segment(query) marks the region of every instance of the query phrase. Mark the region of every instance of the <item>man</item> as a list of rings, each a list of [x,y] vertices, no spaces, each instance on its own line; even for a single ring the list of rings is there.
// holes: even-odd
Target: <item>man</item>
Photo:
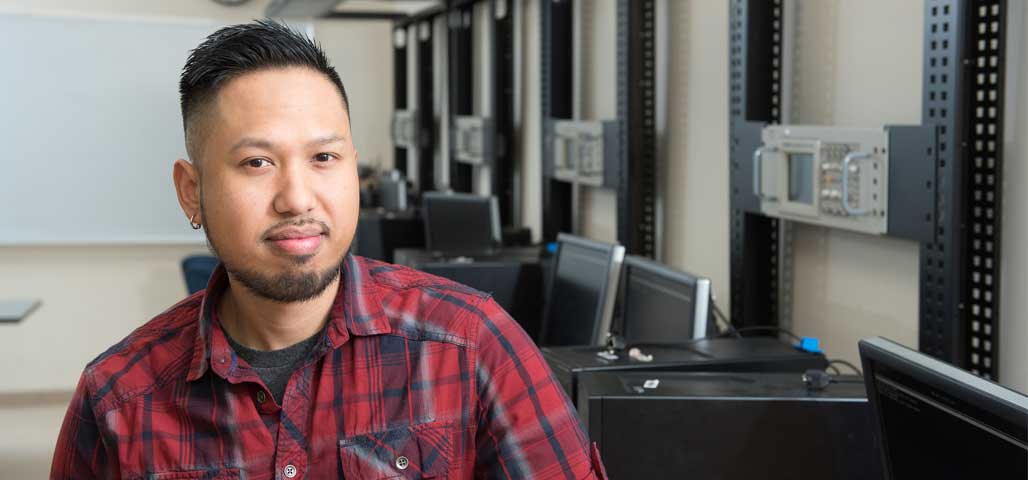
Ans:
[[[193,295],[147,323],[86,366],[62,428],[52,468],[52,478],[245,478],[249,479],[400,478],[603,478],[602,467],[567,400],[536,348],[520,327],[486,294],[426,274],[349,255],[359,209],[357,154],[351,138],[347,93],[317,44],[277,23],[261,22],[224,28],[212,35],[190,54],[181,78],[180,93],[189,161],[177,160],[173,176],[181,207],[194,228],[202,228],[221,262],[206,291]]]

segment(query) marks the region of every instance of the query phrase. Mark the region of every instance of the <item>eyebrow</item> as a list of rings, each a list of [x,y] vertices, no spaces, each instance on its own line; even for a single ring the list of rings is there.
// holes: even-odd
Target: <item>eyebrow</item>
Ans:
[[[256,148],[266,150],[271,150],[275,147],[273,143],[265,139],[249,137],[244,137],[230,148],[230,152],[243,148]],[[333,134],[313,139],[307,143],[307,147],[322,146],[343,141],[347,138],[337,134]]]

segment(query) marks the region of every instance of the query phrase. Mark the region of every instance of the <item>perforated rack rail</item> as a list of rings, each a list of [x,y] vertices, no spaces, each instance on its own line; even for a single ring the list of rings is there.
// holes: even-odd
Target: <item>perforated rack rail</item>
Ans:
[[[999,290],[1003,122],[1006,9],[1005,0],[925,0],[923,124],[937,126],[938,144],[925,154],[934,155],[936,164],[935,207],[935,233],[933,241],[920,243],[919,349],[989,379],[998,380]],[[757,200],[747,187],[753,178],[748,160],[755,147],[754,123],[776,124],[780,122],[784,3],[780,0],[730,0],[730,108],[731,307],[733,322],[740,326],[777,324],[779,308],[779,221],[759,214]]]

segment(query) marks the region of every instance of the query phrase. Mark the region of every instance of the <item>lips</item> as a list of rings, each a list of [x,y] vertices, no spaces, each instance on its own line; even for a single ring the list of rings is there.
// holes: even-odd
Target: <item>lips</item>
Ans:
[[[314,225],[300,227],[289,227],[277,230],[266,236],[266,238],[275,248],[283,253],[291,255],[308,255],[316,253],[320,246],[325,231],[322,227]]]

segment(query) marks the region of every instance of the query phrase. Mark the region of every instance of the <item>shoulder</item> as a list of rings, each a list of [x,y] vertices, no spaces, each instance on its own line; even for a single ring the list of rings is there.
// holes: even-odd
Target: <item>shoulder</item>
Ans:
[[[139,395],[152,391],[170,381],[186,379],[197,335],[198,319],[204,293],[201,291],[188,297],[155,317],[106,350],[87,365],[84,373],[94,409],[99,412],[109,410]]]
[[[413,339],[441,341],[477,349],[480,331],[492,324],[511,321],[509,316],[492,298],[489,294],[447,279],[402,266],[361,258],[361,262],[377,290],[378,297],[395,333]]]

